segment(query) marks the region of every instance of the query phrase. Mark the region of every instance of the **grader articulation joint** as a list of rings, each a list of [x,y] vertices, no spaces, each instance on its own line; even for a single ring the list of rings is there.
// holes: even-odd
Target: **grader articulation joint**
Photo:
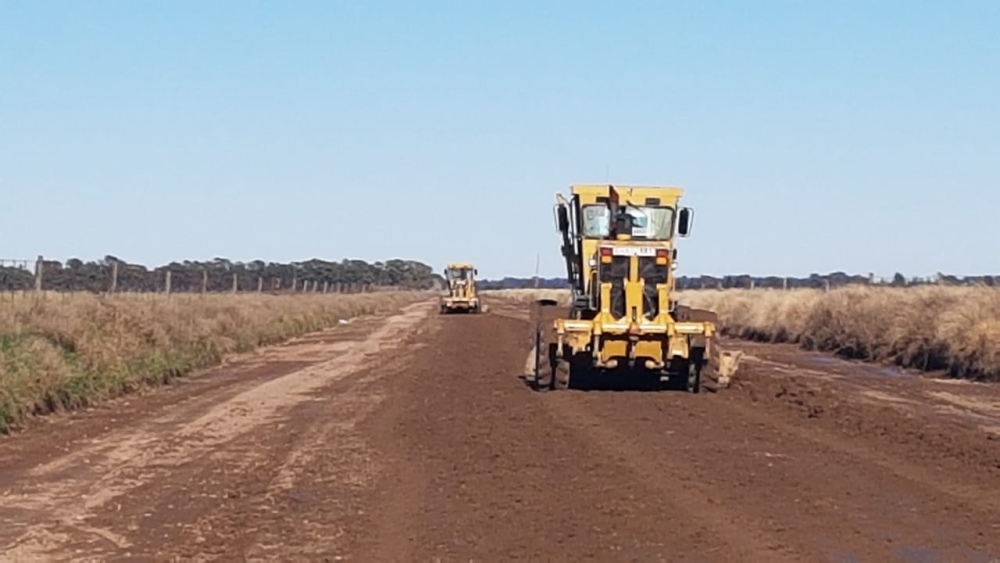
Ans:
[[[550,388],[555,388],[558,366],[566,365],[568,387],[583,387],[596,382],[612,384],[638,378],[658,389],[679,384],[695,394],[700,391],[702,370],[708,361],[716,325],[681,311],[675,299],[676,238],[690,235],[694,210],[678,205],[684,190],[674,187],[589,185],[573,185],[568,199],[558,194],[554,211],[571,292],[569,308],[552,320],[544,319],[540,302],[534,322],[536,354],[534,385],[540,387],[546,362]]]

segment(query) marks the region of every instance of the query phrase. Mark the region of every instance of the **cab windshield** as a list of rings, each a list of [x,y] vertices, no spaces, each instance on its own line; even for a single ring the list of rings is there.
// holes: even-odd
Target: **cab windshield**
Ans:
[[[629,205],[624,208],[625,212],[632,216],[632,238],[650,240],[669,240],[672,236],[674,213],[673,208],[658,206],[635,206]],[[584,205],[582,211],[582,233],[585,238],[602,238],[610,236],[611,213],[608,207],[602,204]]]
[[[449,281],[462,281],[468,279],[469,269],[467,268],[460,268],[456,269],[449,269],[447,272]]]

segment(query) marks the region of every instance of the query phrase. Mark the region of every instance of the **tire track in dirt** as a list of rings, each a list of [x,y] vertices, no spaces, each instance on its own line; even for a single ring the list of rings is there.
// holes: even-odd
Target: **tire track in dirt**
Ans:
[[[298,407],[331,399],[316,395],[363,369],[367,360],[400,352],[398,346],[432,307],[426,302],[406,308],[402,314],[372,321],[354,335],[358,339],[338,342],[305,342],[301,351],[310,365],[268,378],[266,370],[253,381],[235,381],[166,410],[149,420],[137,415],[131,424],[115,427],[112,417],[108,431],[58,456],[43,448],[12,448],[11,467],[0,480],[3,504],[0,520],[8,525],[0,534],[0,543],[7,557],[31,559],[64,557],[78,554],[126,555],[138,548],[141,553],[167,553],[174,540],[210,553],[220,545],[224,554],[233,546],[215,536],[216,548],[196,522],[212,515],[231,498],[242,496],[238,486],[258,475],[274,470],[267,489],[271,498],[290,487],[309,461],[312,448],[352,424],[347,406],[352,405],[350,397],[337,397],[341,410],[316,429],[291,416]],[[353,403],[355,419],[379,401],[377,395]],[[271,360],[282,355],[295,357],[294,346],[270,350]],[[307,433],[298,445],[288,439],[293,430]],[[340,390],[366,385],[364,377]]]

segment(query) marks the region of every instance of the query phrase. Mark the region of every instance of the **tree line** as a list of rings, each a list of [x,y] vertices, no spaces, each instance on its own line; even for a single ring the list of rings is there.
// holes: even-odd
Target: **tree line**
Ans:
[[[209,261],[181,261],[151,268],[112,256],[107,256],[100,260],[86,262],[75,258],[64,262],[42,259],[31,267],[0,265],[0,290],[8,291],[31,290],[40,281],[43,289],[54,291],[104,292],[109,291],[135,292],[189,292],[262,291],[266,292],[321,291],[359,292],[381,287],[422,290],[440,287],[443,281],[431,266],[419,261],[398,259],[370,263],[363,260],[347,259],[337,262],[318,259],[287,263],[256,261],[242,262],[219,258]]]
[[[679,290],[749,288],[791,289],[798,288],[830,288],[851,285],[884,285],[902,287],[924,285],[973,285],[1000,286],[1000,276],[985,275],[973,276],[959,276],[940,273],[932,277],[912,277],[908,278],[901,273],[897,273],[890,279],[877,279],[871,275],[853,275],[842,272],[834,272],[826,274],[813,273],[805,277],[756,276],[746,275],[704,276],[677,276],[675,285]],[[536,281],[533,277],[522,278],[506,277],[499,280],[484,280],[481,285],[485,289],[514,289],[535,287]],[[538,287],[549,289],[564,289],[570,286],[565,278],[538,278]]]

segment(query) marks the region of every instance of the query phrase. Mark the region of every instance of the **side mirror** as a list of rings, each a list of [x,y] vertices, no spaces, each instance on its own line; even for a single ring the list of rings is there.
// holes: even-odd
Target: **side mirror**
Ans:
[[[692,226],[694,213],[693,209],[685,207],[681,209],[679,217],[678,234],[682,237],[686,237],[690,234]]]
[[[557,221],[556,221],[559,232],[567,232],[570,227],[570,221],[567,207],[563,204],[558,204],[556,209]]]

